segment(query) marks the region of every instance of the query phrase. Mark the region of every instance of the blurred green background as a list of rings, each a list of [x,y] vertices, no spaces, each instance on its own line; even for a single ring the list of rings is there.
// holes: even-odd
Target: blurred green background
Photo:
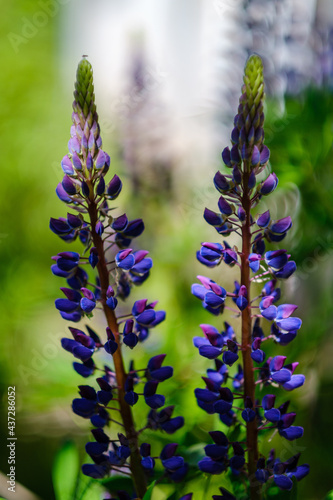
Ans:
[[[47,12],[38,2],[19,0],[2,4],[1,28],[0,131],[1,152],[0,245],[0,317],[1,321],[0,382],[2,409],[0,416],[1,436],[0,471],[7,475],[6,425],[7,387],[15,384],[17,409],[17,481],[44,500],[56,499],[52,479],[53,470],[55,484],[60,484],[54,464],[60,449],[70,462],[84,460],[84,447],[89,431],[88,423],[72,415],[70,404],[82,379],[72,370],[70,355],[60,348],[59,339],[66,334],[66,326],[53,306],[63,282],[50,274],[50,256],[64,250],[64,243],[48,230],[49,218],[64,215],[67,211],[55,195],[55,186],[61,179],[60,160],[66,152],[71,122],[72,91],[77,63],[82,52],[86,51],[84,28],[82,34],[82,49],[72,33],[81,21],[80,2],[55,2],[57,9],[38,20],[37,12]],[[220,164],[219,156],[225,140],[212,141],[209,155],[202,146],[196,159],[196,137],[189,132],[199,122],[208,122],[207,114],[189,113],[183,125],[190,138],[174,154],[165,152],[167,139],[151,137],[143,152],[136,143],[138,130],[144,139],[164,115],[166,106],[158,107],[134,70],[131,91],[119,90],[120,103],[127,95],[134,104],[126,108],[125,118],[118,123],[110,113],[107,78],[97,80],[95,87],[105,149],[113,154],[110,172],[120,174],[126,186],[118,203],[132,217],[143,217],[147,228],[138,245],[149,250],[155,263],[150,278],[135,295],[158,301],[167,312],[167,321],[157,328],[145,344],[126,356],[127,363],[133,353],[138,368],[157,352],[167,352],[167,361],[174,366],[175,376],[163,386],[168,403],[176,406],[175,413],[184,415],[187,425],[174,437],[194,459],[203,454],[198,443],[207,441],[207,430],[222,428],[215,416],[208,416],[196,406],[193,389],[202,385],[201,377],[212,363],[198,356],[192,344],[192,337],[200,334],[199,323],[211,322],[221,326],[221,319],[212,319],[190,294],[190,286],[197,274],[209,275],[228,289],[237,277],[231,269],[207,271],[196,262],[195,253],[202,241],[214,241],[217,233],[206,225],[201,215],[206,205],[214,209],[218,198],[212,187],[212,178]],[[313,86],[310,81],[292,94],[268,97],[266,135],[271,152],[271,164],[280,181],[279,188],[265,203],[275,218],[292,214],[294,226],[284,243],[298,264],[298,273],[284,288],[284,302],[297,302],[303,326],[296,340],[286,348],[272,345],[268,353],[288,354],[288,360],[301,362],[299,371],[307,376],[307,385],[290,395],[293,408],[297,408],[297,424],[305,427],[304,438],[296,443],[282,442],[277,435],[265,448],[275,447],[287,456],[302,451],[302,461],[311,464],[311,475],[299,484],[299,499],[321,500],[333,486],[332,469],[333,336],[332,331],[333,253],[333,158],[332,150],[333,116],[332,87],[329,80]],[[206,488],[204,480],[194,480],[183,492],[195,491],[194,500],[216,495],[222,478],[214,477]],[[100,47],[96,65],[93,48],[89,58],[98,75],[102,75],[101,60],[109,58],[107,45]],[[140,404],[135,407],[138,421],[144,425],[146,409]],[[106,3],[97,1],[91,9],[102,17]],[[163,500],[172,489],[161,486],[154,494]],[[74,61],[65,56],[75,42],[79,48]],[[156,450],[168,440],[164,435],[154,434]],[[231,130],[232,118],[225,112],[224,121],[227,129]],[[103,331],[102,318],[95,318],[96,330]],[[230,82],[238,94],[241,81]],[[189,16],[181,18],[185,34]],[[86,498],[103,498],[97,491]],[[57,500],[67,498],[57,491]],[[90,7],[84,1],[87,16]],[[191,4],[179,2],[191,10]]]

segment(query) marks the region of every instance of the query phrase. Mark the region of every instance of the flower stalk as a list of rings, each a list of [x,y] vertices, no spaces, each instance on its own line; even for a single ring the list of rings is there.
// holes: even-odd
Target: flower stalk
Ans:
[[[288,412],[289,400],[275,407],[276,394],[265,394],[260,401],[259,391],[262,387],[279,386],[289,392],[303,385],[306,377],[294,374],[298,363],[285,364],[286,356],[277,355],[266,360],[266,355],[262,348],[262,342],[274,342],[283,348],[295,338],[302,323],[300,319],[292,316],[297,306],[290,304],[274,305],[279,301],[281,292],[277,281],[287,279],[296,271],[296,265],[284,249],[266,251],[266,244],[276,244],[283,240],[293,224],[290,217],[272,221],[269,210],[256,216],[254,210],[260,203],[262,197],[270,195],[279,183],[276,175],[272,172],[264,181],[258,182],[257,176],[267,168],[270,155],[269,149],[264,144],[264,82],[262,61],[259,56],[252,55],[246,63],[241,97],[231,136],[232,147],[223,149],[222,160],[232,173],[227,175],[217,172],[214,178],[214,186],[221,195],[218,201],[218,213],[206,208],[204,214],[205,221],[215,228],[219,236],[225,238],[232,234],[241,238],[241,253],[237,246],[231,247],[225,239],[222,243],[203,242],[197,257],[200,262],[211,269],[221,264],[240,268],[240,282],[236,281],[234,292],[227,291],[218,283],[204,276],[197,276],[201,284],[192,285],[192,293],[201,300],[205,310],[218,318],[226,310],[235,310],[226,304],[232,299],[238,310],[237,316],[242,320],[238,337],[232,325],[225,322],[223,331],[210,324],[200,324],[205,337],[194,337],[194,344],[201,356],[215,361],[215,369],[207,369],[207,377],[202,377],[207,387],[195,389],[198,405],[209,414],[218,414],[223,425],[236,430],[235,435],[241,434],[238,440],[229,439],[221,430],[215,430],[209,433],[214,443],[205,447],[206,456],[197,464],[204,473],[215,474],[228,472],[246,486],[245,495],[252,500],[261,500],[263,484],[274,481],[279,488],[289,490],[293,488],[293,479],[300,480],[310,471],[307,464],[298,466],[299,453],[283,463],[276,455],[274,450],[265,458],[258,448],[259,432],[268,429],[291,441],[303,436],[303,428],[292,425],[297,414]],[[251,299],[251,284],[264,283],[260,294]],[[238,499],[239,491],[235,488],[236,497],[222,488],[219,498]],[[264,333],[264,323],[270,322],[270,333]],[[233,403],[241,395],[244,407]],[[236,373],[232,371],[232,366],[240,361]],[[245,421],[246,434],[242,436]]]
[[[69,212],[66,218],[50,219],[50,229],[68,244],[78,238],[84,246],[83,254],[67,251],[61,252],[54,256],[53,274],[67,281],[67,287],[60,287],[65,297],[56,300],[55,304],[62,317],[75,325],[69,327],[73,338],[62,338],[62,347],[77,359],[73,364],[75,371],[85,379],[96,377],[90,385],[79,385],[79,398],[73,399],[72,408],[75,414],[91,421],[93,440],[86,444],[86,451],[94,463],[82,465],[82,473],[95,479],[107,477],[112,473],[130,474],[133,482],[133,491],[137,499],[143,498],[147,489],[147,482],[154,475],[155,459],[151,457],[150,444],[138,440],[146,429],[157,430],[172,434],[184,425],[184,417],[173,417],[173,406],[165,406],[165,397],[157,392],[160,384],[173,375],[173,367],[162,365],[166,355],[158,354],[149,360],[146,367],[136,370],[134,358],[130,360],[128,372],[125,367],[124,351],[130,352],[149,337],[151,328],[158,326],[165,318],[165,312],[156,310],[157,302],[148,303],[147,299],[136,300],[128,311],[123,309],[133,287],[142,284],[149,276],[153,263],[146,250],[134,250],[130,247],[134,238],[139,237],[145,228],[142,219],[129,220],[125,213],[118,215],[112,204],[121,192],[122,182],[116,174],[107,183],[106,176],[110,167],[110,157],[103,149],[95,102],[92,67],[84,58],[78,66],[74,95],[71,135],[68,145],[69,153],[63,158],[61,165],[65,176],[56,189],[57,196],[75,213]],[[183,458],[176,454],[177,443],[165,445],[159,456],[166,476],[172,481],[180,481],[185,477],[188,467]],[[106,334],[104,339],[87,324],[86,329],[88,334],[76,325],[85,319],[89,320],[101,310],[103,314]],[[139,398],[143,398],[149,409],[145,425],[135,419],[133,409]],[[101,367],[95,362],[99,351],[103,351],[109,362]],[[117,439],[108,437],[108,428],[115,425],[121,428]],[[127,493],[119,492],[119,498],[127,500],[131,498]],[[144,381],[143,391],[136,392],[136,385]]]
[[[121,416],[129,446],[131,452],[130,457],[130,468],[137,495],[142,499],[147,489],[146,477],[142,472],[141,459],[138,441],[138,434],[136,430],[131,408],[126,402],[124,398],[125,394],[124,390],[127,377],[124,365],[120,341],[119,330],[116,316],[113,310],[108,307],[106,302],[107,298],[106,296],[109,285],[109,273],[106,262],[103,240],[96,232],[95,228],[98,220],[97,210],[97,206],[94,200],[90,200],[88,211],[92,229],[91,234],[93,244],[97,251],[98,259],[97,267],[99,280],[101,288],[101,299],[100,299],[108,326],[113,333],[118,346],[118,348],[113,355],[113,359],[117,385],[118,385],[118,398]]]
[[[241,267],[241,286],[246,287],[248,304],[241,313],[242,352],[244,381],[244,399],[248,398],[252,401],[255,401],[255,385],[253,361],[251,357],[252,331],[250,280],[249,256],[251,252],[251,203],[248,185],[249,181],[249,173],[245,172],[243,178],[243,188],[242,205],[245,215],[245,222],[242,228],[242,244]],[[261,485],[255,478],[256,466],[258,459],[258,435],[257,420],[255,419],[250,421],[246,422],[246,441],[248,452],[248,474],[250,486],[250,496],[251,500],[261,500]]]

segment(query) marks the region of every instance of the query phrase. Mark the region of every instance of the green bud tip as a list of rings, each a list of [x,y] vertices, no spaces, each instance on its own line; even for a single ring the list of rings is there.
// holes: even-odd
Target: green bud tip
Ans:
[[[74,94],[75,100],[78,105],[83,113],[83,114],[86,119],[90,111],[95,112],[96,108],[94,103],[95,99],[94,93],[93,78],[93,72],[92,67],[85,55],[83,58],[78,65],[76,76],[75,89]]]
[[[261,59],[258,55],[254,54],[249,57],[246,63],[245,68],[244,80],[245,90],[247,98],[249,109],[251,109],[254,103],[256,107],[263,98],[264,100],[264,71],[263,64]]]

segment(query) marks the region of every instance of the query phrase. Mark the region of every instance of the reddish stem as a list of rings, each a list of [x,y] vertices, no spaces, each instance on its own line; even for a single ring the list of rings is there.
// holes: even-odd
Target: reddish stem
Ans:
[[[246,219],[242,229],[242,244],[241,267],[241,285],[245,285],[248,294],[247,298],[249,305],[242,312],[242,349],[244,380],[244,397],[249,397],[255,405],[255,384],[251,354],[251,339],[252,325],[250,301],[250,271],[248,259],[251,249],[251,239],[250,220],[251,202],[248,185],[249,175],[248,169],[246,169],[246,161],[245,165],[243,177],[243,189],[242,206],[246,214]],[[261,500],[261,486],[255,478],[256,466],[258,459],[258,432],[257,423],[256,419],[251,422],[247,422],[246,427],[248,455],[248,469],[250,485],[250,500]]]
[[[100,281],[101,291],[101,301],[106,319],[108,325],[115,337],[115,339],[118,344],[118,348],[113,355],[113,359],[118,389],[118,396],[120,408],[120,412],[131,451],[130,464],[131,471],[136,491],[139,498],[143,497],[147,488],[145,475],[141,465],[141,458],[138,443],[138,434],[135,428],[131,407],[124,401],[125,391],[125,384],[127,376],[124,365],[119,338],[119,332],[117,319],[114,312],[106,304],[106,292],[109,285],[109,273],[105,257],[103,240],[100,235],[96,233],[95,227],[98,220],[97,204],[91,196],[88,209],[91,222],[91,233],[94,246],[97,250],[99,259],[97,264],[97,268]],[[92,185],[90,184],[90,192],[93,193]]]

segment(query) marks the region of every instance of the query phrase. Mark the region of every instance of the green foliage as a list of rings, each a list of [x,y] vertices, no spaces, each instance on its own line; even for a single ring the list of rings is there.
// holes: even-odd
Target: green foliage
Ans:
[[[152,482],[147,490],[147,491],[144,496],[142,500],[151,500],[154,487],[155,487],[156,481]]]
[[[79,470],[79,460],[77,448],[72,442],[67,442],[59,451],[55,459],[52,472],[54,490],[56,496],[56,500],[71,500],[76,497],[75,491],[76,492]]]

